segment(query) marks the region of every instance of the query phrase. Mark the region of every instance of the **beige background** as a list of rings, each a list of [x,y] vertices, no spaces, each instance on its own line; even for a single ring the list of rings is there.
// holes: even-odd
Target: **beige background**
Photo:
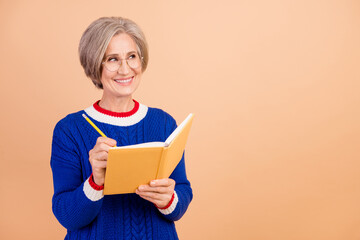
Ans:
[[[150,63],[135,98],[144,104],[166,110],[180,122],[192,111],[196,117],[187,147],[186,159],[188,175],[194,191],[194,199],[185,215],[176,225],[181,239],[311,240],[360,240],[360,107],[360,1],[340,0],[315,1],[311,0],[191,1],[140,0],[136,1],[44,1],[10,1],[0,0],[0,79],[1,83],[0,166],[0,239],[63,239],[65,231],[51,212],[52,178],[49,162],[53,126],[66,114],[86,108],[102,96],[85,76],[78,60],[77,47],[81,35],[90,22],[102,16],[123,16],[133,19],[143,28],[150,46]]]

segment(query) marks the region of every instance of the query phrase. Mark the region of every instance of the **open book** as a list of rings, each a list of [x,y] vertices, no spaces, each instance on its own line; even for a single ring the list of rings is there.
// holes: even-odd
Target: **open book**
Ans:
[[[107,164],[105,179],[104,190],[105,195],[129,193],[134,193],[138,186],[145,184],[149,184],[150,181],[156,179],[168,178],[181,160],[183,154],[194,116],[193,114],[189,114],[187,118],[178,126],[166,140],[165,142],[150,142],[139,144],[120,147],[114,147],[109,149]]]

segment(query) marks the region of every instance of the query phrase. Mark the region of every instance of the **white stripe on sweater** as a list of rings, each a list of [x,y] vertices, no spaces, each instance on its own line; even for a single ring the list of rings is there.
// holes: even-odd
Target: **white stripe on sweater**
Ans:
[[[103,192],[103,190],[96,190],[93,188],[91,186],[89,182],[89,177],[85,182],[83,188],[84,193],[88,199],[94,202],[99,200],[103,198],[104,197]]]
[[[172,203],[168,208],[164,209],[159,209],[158,207],[158,209],[162,214],[167,215],[171,214],[175,209],[177,205],[178,201],[178,197],[176,193],[176,191],[174,191],[174,199]]]
[[[105,123],[118,126],[130,126],[135,124],[139,122],[146,116],[148,109],[148,107],[144,105],[139,103],[139,108],[137,112],[132,115],[128,117],[116,117],[107,115],[102,113],[98,111],[92,106],[89,107],[84,110],[89,116],[97,121],[104,123]]]

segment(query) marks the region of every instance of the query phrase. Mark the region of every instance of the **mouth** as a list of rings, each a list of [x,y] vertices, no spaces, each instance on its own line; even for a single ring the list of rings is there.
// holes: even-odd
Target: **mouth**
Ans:
[[[134,78],[134,76],[128,78],[114,79],[115,82],[120,84],[121,85],[130,85],[132,81]]]

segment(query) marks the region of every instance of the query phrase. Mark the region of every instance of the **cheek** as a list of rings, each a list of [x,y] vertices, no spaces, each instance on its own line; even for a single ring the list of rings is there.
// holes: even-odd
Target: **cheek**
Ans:
[[[103,71],[101,75],[101,82],[103,83],[107,81],[110,81],[113,75],[113,74],[106,71]]]
[[[140,80],[142,76],[142,71],[140,70],[138,71],[135,72],[135,73],[138,79]]]
[[[136,83],[134,84],[139,85],[140,84],[142,75],[140,74],[139,73],[136,77]]]

